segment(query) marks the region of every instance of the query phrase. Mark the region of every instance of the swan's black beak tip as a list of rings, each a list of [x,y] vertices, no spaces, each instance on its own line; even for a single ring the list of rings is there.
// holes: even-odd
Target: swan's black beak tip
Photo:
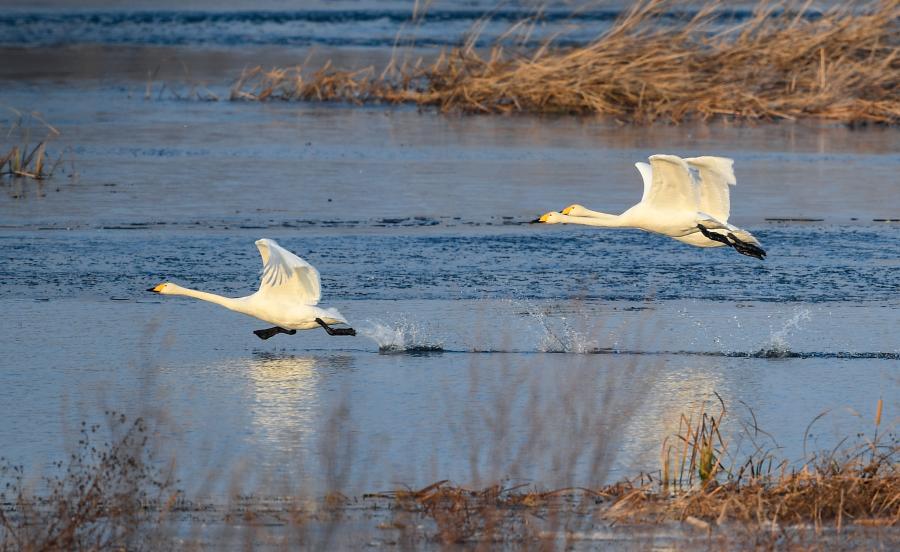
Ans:
[[[529,221],[529,224],[537,224],[542,223],[541,219],[540,218],[536,218],[536,219]]]
[[[156,293],[156,292],[155,288],[149,288],[145,291],[152,292]]]

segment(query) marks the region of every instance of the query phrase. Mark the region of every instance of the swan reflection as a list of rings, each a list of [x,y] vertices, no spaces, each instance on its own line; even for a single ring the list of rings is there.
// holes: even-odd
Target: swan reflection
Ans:
[[[314,431],[314,425],[320,406],[319,387],[324,375],[320,373],[322,359],[311,356],[286,356],[270,354],[257,354],[249,359],[246,372],[252,385],[254,399],[250,407],[253,425],[260,430],[261,437],[277,450],[293,452],[303,439]]]
[[[677,434],[682,413],[695,424],[701,409],[718,416],[720,409],[716,393],[722,398],[726,405],[732,404],[734,395],[719,363],[712,359],[695,359],[687,365],[676,367],[670,364],[663,370],[658,371],[637,413],[628,424],[622,450],[622,458],[632,465],[657,466],[663,438]]]

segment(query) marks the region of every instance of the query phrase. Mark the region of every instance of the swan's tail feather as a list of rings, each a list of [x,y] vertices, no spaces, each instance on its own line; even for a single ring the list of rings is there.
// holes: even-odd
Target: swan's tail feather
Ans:
[[[331,317],[337,321],[336,323],[341,323],[349,325],[349,323],[345,317],[335,308],[331,307],[333,308],[328,308],[324,309]]]

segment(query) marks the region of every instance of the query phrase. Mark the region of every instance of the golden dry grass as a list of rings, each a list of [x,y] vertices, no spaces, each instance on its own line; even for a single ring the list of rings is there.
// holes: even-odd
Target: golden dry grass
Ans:
[[[482,54],[469,45],[446,52],[431,64],[392,64],[380,73],[371,68],[360,71],[340,71],[328,65],[311,72],[303,67],[264,70],[258,67],[243,73],[232,89],[231,99],[411,103],[451,111],[482,113],[556,113],[599,114],[639,123],[727,117],[742,120],[763,120],[817,118],[844,122],[897,124],[900,120],[900,0],[869,1],[838,7],[820,14],[812,12],[808,4],[760,0],[751,18],[723,29],[717,13],[725,4],[715,1],[704,4],[694,16],[674,24],[659,25],[660,15],[680,5],[674,0],[644,0],[636,3],[612,28],[584,47],[563,50],[548,44],[532,52],[509,52],[499,45]]]
[[[17,118],[4,133],[6,138],[17,136],[18,144],[13,145],[7,150],[0,145],[0,176],[17,177],[23,177],[38,180],[49,179],[62,161],[61,154],[55,162],[49,163],[47,152],[47,144],[60,135],[59,131],[35,113],[24,114],[11,108],[10,111],[16,114]],[[47,131],[45,137],[32,146],[30,144],[30,130],[36,123]]]
[[[723,403],[715,416],[703,411],[685,418],[672,443],[663,441],[663,458],[670,458],[674,467],[666,480],[664,468],[656,475],[594,488],[573,487],[544,491],[526,485],[495,484],[482,488],[465,488],[443,480],[417,490],[406,489],[362,496],[362,503],[387,504],[364,510],[363,519],[379,524],[371,529],[391,531],[413,547],[427,541],[443,545],[470,543],[489,548],[492,543],[543,543],[545,549],[565,548],[595,526],[648,527],[679,522],[691,530],[700,530],[726,544],[744,535],[755,539],[757,545],[772,547],[785,539],[796,543],[811,533],[823,548],[840,540],[843,529],[855,528],[896,540],[900,526],[900,443],[880,441],[882,401],[877,402],[873,437],[822,455],[812,455],[802,466],[791,468],[758,446],[744,459],[726,465],[725,458],[735,457],[719,431],[727,412]],[[274,496],[241,496],[224,510],[206,504],[185,502],[173,479],[155,463],[146,425],[141,419],[130,422],[121,414],[110,413],[111,440],[98,445],[99,426],[82,426],[79,451],[65,463],[58,463],[59,474],[47,477],[39,488],[27,483],[21,466],[0,465],[0,481],[8,482],[0,492],[0,550],[122,549],[166,547],[173,522],[202,532],[203,513],[222,529],[214,542],[225,544],[243,538],[248,550],[260,543],[296,543],[327,549],[345,521],[358,524],[360,502],[335,491],[311,502],[291,493]],[[847,544],[854,545],[861,534],[848,531]]]
[[[399,511],[415,513],[434,520],[437,539],[447,544],[490,539],[516,532],[519,539],[539,539],[539,532],[527,522],[528,517],[549,518],[556,512],[571,517],[573,512],[588,512],[595,521],[617,524],[680,522],[709,532],[720,526],[759,535],[772,533],[781,537],[784,531],[812,526],[815,533],[825,528],[839,532],[845,527],[900,527],[900,443],[879,443],[878,434],[883,403],[878,400],[873,439],[823,455],[813,455],[800,468],[788,469],[787,461],[778,461],[760,448],[730,467],[723,464],[729,448],[719,431],[726,411],[723,403],[718,416],[701,412],[694,423],[684,416],[674,447],[663,441],[663,466],[673,459],[678,476],[668,475],[664,466],[657,477],[646,476],[596,489],[572,488],[541,492],[532,488],[492,486],[481,489],[466,489],[442,480],[419,490],[403,490],[376,496],[394,500]]]

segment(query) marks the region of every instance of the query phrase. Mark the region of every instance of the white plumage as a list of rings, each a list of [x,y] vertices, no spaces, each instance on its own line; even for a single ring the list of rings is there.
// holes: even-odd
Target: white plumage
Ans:
[[[636,228],[665,235],[687,244],[702,247],[731,246],[740,253],[762,259],[766,254],[753,234],[727,223],[730,213],[730,186],[736,184],[732,159],[708,156],[683,159],[673,155],[654,155],[649,158],[650,164],[640,162],[635,164],[643,179],[644,188],[641,201],[620,215],[613,215],[590,210],[580,205],[572,205],[559,212],[548,212],[534,222],[549,223],[578,224],[602,227],[619,227]],[[696,179],[691,171],[698,173]]]
[[[270,239],[259,239],[255,243],[264,262],[258,291],[246,297],[230,298],[206,292],[185,288],[169,282],[162,283],[149,290],[161,294],[187,296],[218,304],[231,310],[245,314],[275,325],[275,328],[253,332],[263,339],[267,339],[278,333],[292,333],[296,330],[304,330],[322,327],[331,335],[356,335],[353,329],[333,329],[328,326],[335,324],[347,324],[346,320],[336,309],[319,307],[321,292],[319,273],[315,267]]]

